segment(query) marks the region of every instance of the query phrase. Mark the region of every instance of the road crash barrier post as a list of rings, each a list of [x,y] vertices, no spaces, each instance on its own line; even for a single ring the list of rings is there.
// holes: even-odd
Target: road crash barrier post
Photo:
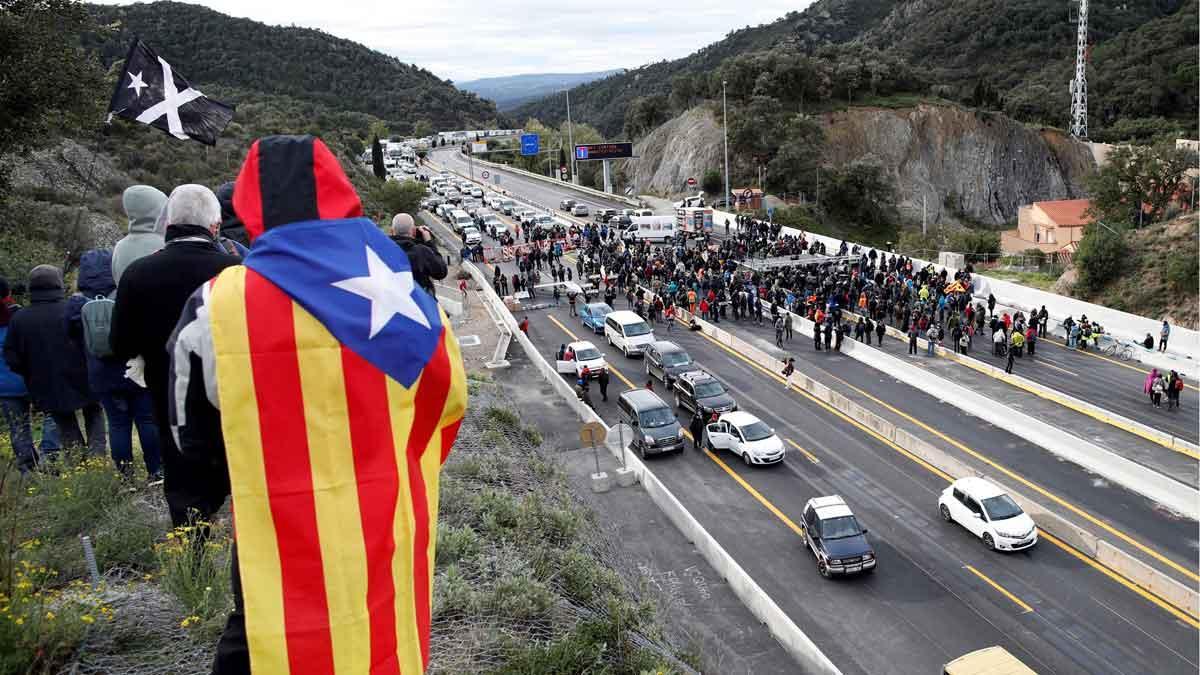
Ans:
[[[1110,544],[1082,527],[1057,515],[1037,502],[989,478],[1005,489],[1038,524],[1039,529],[1052,534],[1083,554],[1194,617],[1200,617],[1200,595],[1196,588],[1181,584],[1147,563]],[[797,370],[792,379],[793,383],[819,400],[841,410],[853,419],[877,431],[880,435],[952,479],[983,475],[973,467],[914,435],[888,422],[872,412],[852,402],[848,405],[845,397]],[[774,373],[781,370],[780,361],[745,341],[689,314],[686,310],[679,310],[683,318],[696,321],[702,332],[722,344],[736,345],[737,352]],[[843,351],[852,355],[860,349],[882,354],[877,350],[853,341],[843,342]],[[813,323],[799,317],[798,325],[811,336]],[[883,371],[896,374],[880,366],[874,366]]]
[[[626,466],[633,469],[647,493],[668,518],[717,571],[752,614],[760,620],[798,664],[802,672],[819,675],[840,675],[840,671],[795,623],[680,502],[673,494],[633,452],[626,448],[624,459]],[[544,379],[548,381],[583,422],[595,421],[609,428],[595,411],[578,400],[573,390],[519,328],[515,319],[475,265],[465,261],[462,266],[483,288],[481,295],[497,312]],[[609,450],[620,462],[622,449],[610,444]]]

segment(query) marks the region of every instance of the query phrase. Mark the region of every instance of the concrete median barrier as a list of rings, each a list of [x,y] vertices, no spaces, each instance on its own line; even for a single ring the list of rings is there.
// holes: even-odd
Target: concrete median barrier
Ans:
[[[1106,566],[1118,572],[1159,597],[1194,616],[1200,615],[1200,598],[1195,587],[1183,584],[1156,570],[1150,569],[1141,561],[1108,543],[1102,540],[1098,542],[1097,560]]]

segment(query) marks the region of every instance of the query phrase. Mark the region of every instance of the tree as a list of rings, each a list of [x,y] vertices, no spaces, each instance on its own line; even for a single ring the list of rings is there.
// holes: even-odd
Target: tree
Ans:
[[[79,35],[96,29],[83,4],[72,0],[0,0],[0,150],[21,153],[47,145],[60,136],[79,132],[90,126],[96,129],[102,119],[104,91],[111,90],[97,61],[80,47]],[[0,202],[6,197],[11,162],[0,163]]]
[[[1196,166],[1196,154],[1176,149],[1170,142],[1151,146],[1120,146],[1112,152],[1106,165],[1084,180],[1092,199],[1089,214],[1111,226],[1124,224],[1138,226],[1154,222],[1163,216],[1169,204],[1186,189],[1188,169]]]
[[[372,163],[374,175],[381,180],[386,178],[387,174],[384,162],[384,155],[382,146],[378,137],[375,137],[372,142]]]
[[[709,196],[723,194],[724,186],[723,178],[720,172],[715,169],[709,169],[704,172],[701,183],[702,190]]]
[[[890,177],[879,164],[861,160],[856,160],[834,175],[831,188],[824,193],[828,196],[823,203],[827,205],[829,211],[847,222],[868,222],[875,227],[891,224],[894,208],[894,187]]]
[[[420,202],[425,194],[425,186],[418,181],[408,180],[403,182],[395,181],[388,181],[377,187],[374,191],[374,197],[377,203],[385,209],[388,214],[406,213],[416,216]]]
[[[431,123],[428,120],[422,119],[417,121],[414,127],[413,135],[418,138],[425,138],[431,136],[433,133],[433,128]]]
[[[1123,269],[1129,252],[1123,231],[1112,229],[1100,223],[1094,223],[1087,226],[1083,237],[1079,243],[1074,259],[1078,275],[1077,283],[1080,289],[1088,293],[1096,293],[1109,281],[1119,275]]]
[[[772,186],[785,192],[801,192],[812,193],[815,189],[816,170],[823,152],[825,139],[823,129],[815,120],[803,115],[797,114],[790,119],[776,155],[768,164],[768,174]]]

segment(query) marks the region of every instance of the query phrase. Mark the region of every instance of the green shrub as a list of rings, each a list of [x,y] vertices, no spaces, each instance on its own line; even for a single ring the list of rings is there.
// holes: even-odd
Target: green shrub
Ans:
[[[1167,258],[1165,270],[1165,277],[1173,290],[1182,294],[1196,294],[1200,283],[1200,255],[1195,251],[1173,253]]]
[[[165,541],[155,547],[160,569],[160,586],[181,604],[185,612],[180,625],[185,628],[192,628],[215,639],[233,605],[230,583],[231,544],[229,533],[222,527],[199,524],[177,528],[167,533]]]
[[[1129,250],[1124,234],[1098,224],[1087,227],[1074,258],[1078,273],[1078,287],[1085,292],[1097,292],[1109,281],[1117,277],[1125,267]]]
[[[436,564],[440,566],[455,563],[478,554],[480,547],[480,540],[478,534],[469,526],[463,526],[441,525],[438,530],[438,539],[436,553]]]
[[[485,412],[485,419],[494,424],[503,428],[515,430],[519,428],[520,422],[518,415],[511,410],[495,406],[490,406]]]
[[[1022,255],[1026,257],[1029,264],[1039,266],[1039,267],[1045,263],[1046,259],[1046,253],[1038,248],[1030,248],[1023,251]]]

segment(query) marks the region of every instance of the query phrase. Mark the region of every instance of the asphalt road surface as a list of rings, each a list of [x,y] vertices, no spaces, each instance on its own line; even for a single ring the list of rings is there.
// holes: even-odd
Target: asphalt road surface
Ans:
[[[1195,648],[1198,622],[1112,578],[1073,550],[1044,538],[1036,548],[1016,554],[992,553],[962,528],[939,520],[935,501],[947,480],[900,453],[847,418],[797,392],[785,392],[777,377],[731,354],[701,335],[677,330],[669,336],[728,386],[742,408],[768,422],[789,445],[787,460],[773,467],[746,467],[730,456],[688,449],[681,454],[651,459],[649,465],[694,515],[845,673],[931,673],[962,653],[999,643],[1041,673],[1196,673]],[[867,528],[880,562],[872,575],[842,580],[822,580],[799,535],[800,510],[810,497],[840,493]],[[565,300],[561,307],[530,311],[530,337],[549,359],[561,343],[589,338],[588,329],[570,315]],[[591,339],[606,355],[614,375],[606,403],[593,386],[594,405],[607,422],[616,422],[614,400],[621,391],[646,384],[642,361],[627,359],[597,336]],[[940,427],[940,417],[924,421]]]

